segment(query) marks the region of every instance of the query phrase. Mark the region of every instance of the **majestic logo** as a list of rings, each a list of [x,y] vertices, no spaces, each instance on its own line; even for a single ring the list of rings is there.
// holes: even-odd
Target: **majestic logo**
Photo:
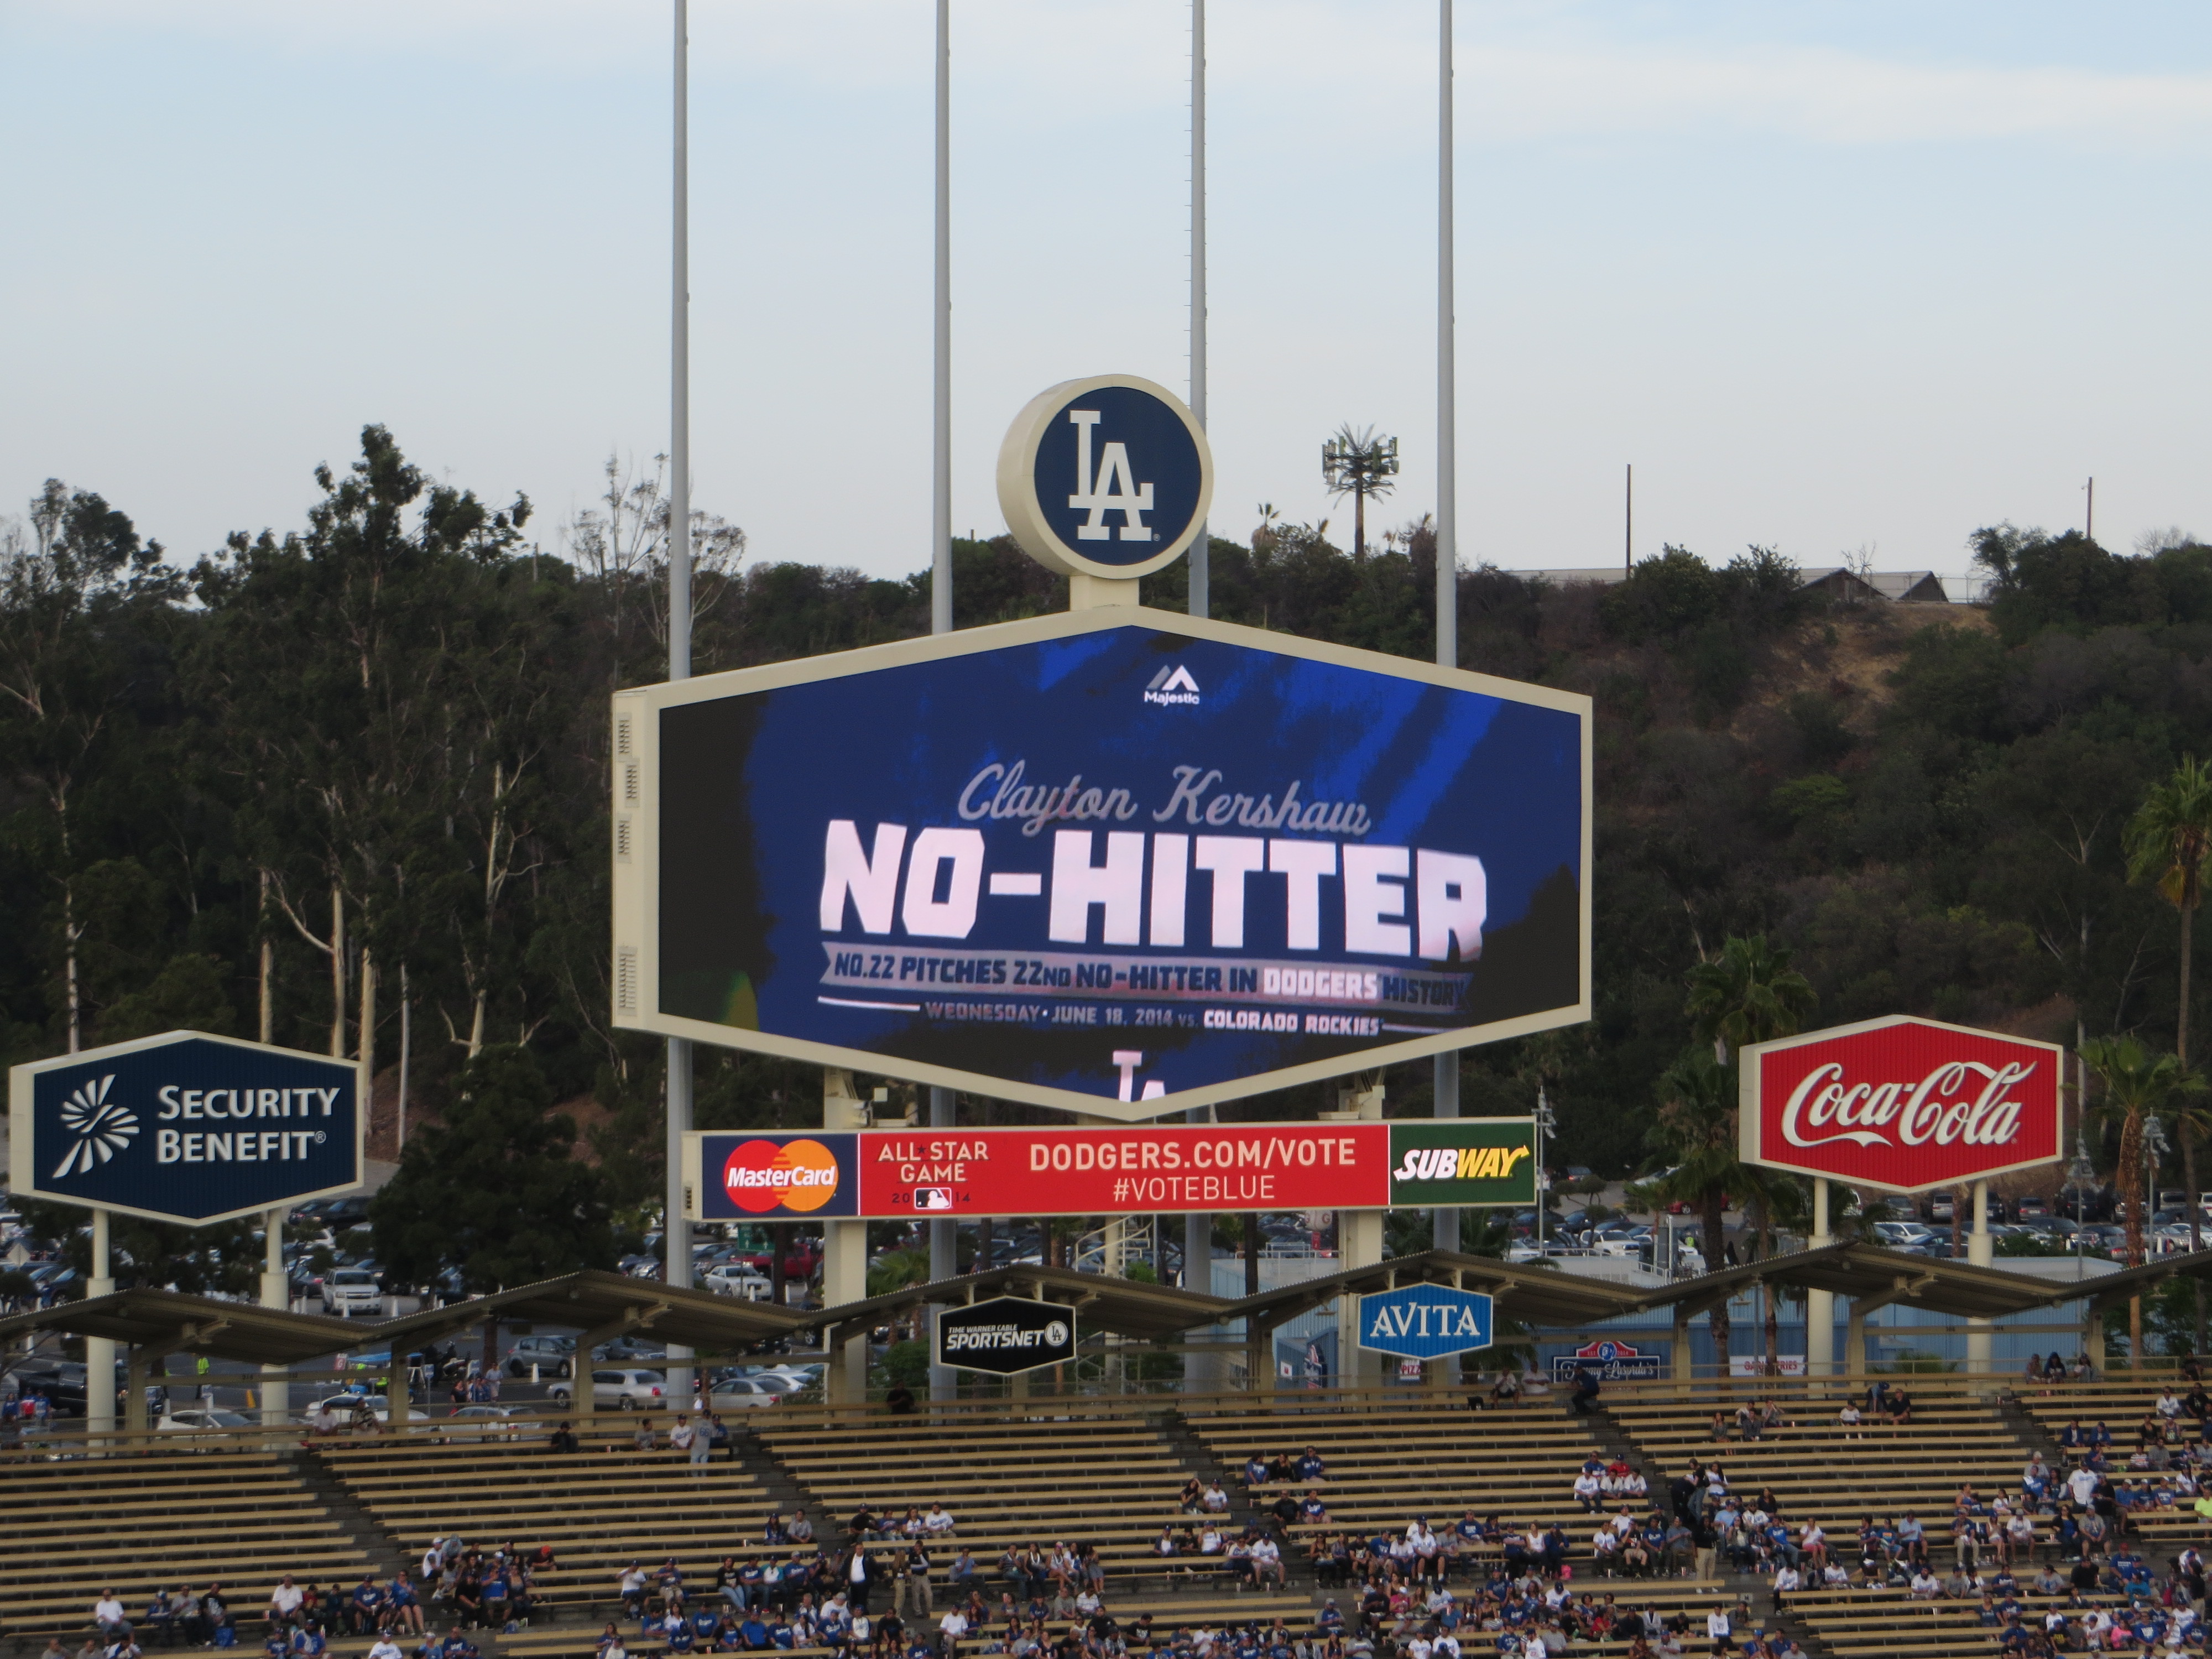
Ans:
[[[730,1200],[749,1212],[762,1213],[779,1207],[803,1212],[818,1210],[836,1194],[841,1175],[834,1152],[819,1141],[806,1138],[781,1144],[763,1138],[741,1142],[726,1158],[722,1182]]]
[[[1170,667],[1163,666],[1155,675],[1143,695],[1145,702],[1165,706],[1194,706],[1200,702],[1200,688],[1187,667],[1179,664]]]
[[[1792,1146],[1812,1147],[1847,1140],[1863,1146],[1920,1146],[1924,1144],[2002,1146],[2013,1141],[2020,1130],[2024,1106],[2010,1091],[2038,1068],[2014,1061],[1994,1066],[1967,1060],[1941,1063],[1917,1082],[1847,1083],[1844,1066],[1833,1061],[1808,1072],[1790,1093],[1780,1120],[1784,1136]]]
[[[1117,538],[1124,542],[1149,543],[1156,540],[1154,530],[1146,525],[1141,515],[1155,509],[1154,483],[1135,482],[1125,441],[1105,442],[1094,474],[1092,466],[1093,428],[1102,419],[1099,410],[1070,410],[1067,420],[1078,428],[1075,489],[1067,500],[1069,509],[1088,513],[1087,520],[1075,530],[1079,541],[1107,540],[1113,532],[1105,521],[1109,514],[1119,512],[1124,520]]]
[[[75,1138],[52,1178],[57,1180],[91,1171],[97,1164],[104,1164],[137,1137],[139,1128],[136,1115],[109,1097],[115,1079],[112,1073],[80,1085],[62,1106],[59,1115],[63,1128]]]

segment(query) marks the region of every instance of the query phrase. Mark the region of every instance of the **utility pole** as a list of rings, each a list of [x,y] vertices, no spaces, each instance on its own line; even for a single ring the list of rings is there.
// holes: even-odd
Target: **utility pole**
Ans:
[[[2085,509],[2085,523],[2084,536],[2087,540],[2094,542],[2094,480],[2093,476],[2087,478],[2086,486],[2087,503]]]
[[[1437,368],[1437,496],[1436,533],[1436,657],[1440,667],[1457,667],[1456,620],[1455,364],[1453,149],[1454,71],[1452,26],[1454,0],[1439,0],[1439,40]],[[1449,1050],[1433,1057],[1433,1115],[1438,1120],[1459,1116],[1460,1054]],[[1439,1207],[1433,1212],[1432,1247],[1454,1252],[1461,1249],[1460,1213],[1456,1208]]]
[[[1625,499],[1624,578],[1633,576],[1633,495],[1632,464],[1626,464],[1625,479]]]
[[[674,0],[671,341],[671,498],[669,507],[668,677],[672,681],[689,678],[691,672],[691,568],[689,525],[690,477],[688,380],[688,0]],[[689,1039],[669,1038],[666,1048],[664,1241],[664,1284],[688,1288],[693,1284],[690,1225],[684,1218],[682,1172],[684,1138],[693,1117],[693,1054]],[[689,1347],[672,1343],[666,1348],[666,1395],[675,1410],[688,1410],[693,1395]],[[574,1365],[580,1386],[588,1386],[592,1356],[579,1352]]]

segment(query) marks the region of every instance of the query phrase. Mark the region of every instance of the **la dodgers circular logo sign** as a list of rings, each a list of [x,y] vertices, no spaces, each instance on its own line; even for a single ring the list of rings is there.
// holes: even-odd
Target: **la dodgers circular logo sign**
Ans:
[[[1038,395],[1016,416],[1002,445],[997,471],[1000,507],[1017,541],[1038,562],[1062,572],[1127,580],[1162,569],[1188,548],[1207,515],[1212,487],[1212,462],[1204,433],[1182,400],[1155,383],[1131,375],[1103,375],[1061,383]]]
[[[723,1185],[731,1200],[745,1211],[760,1214],[781,1206],[799,1212],[820,1209],[836,1194],[841,1176],[835,1155],[819,1141],[804,1139],[781,1143],[763,1138],[744,1140],[728,1154],[723,1173]]]

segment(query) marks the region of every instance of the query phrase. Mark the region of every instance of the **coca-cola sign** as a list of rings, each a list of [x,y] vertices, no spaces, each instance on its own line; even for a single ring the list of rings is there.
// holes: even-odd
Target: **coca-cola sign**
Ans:
[[[1917,1192],[2056,1161],[2062,1156],[2062,1048],[1900,1015],[1747,1046],[1741,1054],[1740,1153],[1743,1161],[1895,1192]]]

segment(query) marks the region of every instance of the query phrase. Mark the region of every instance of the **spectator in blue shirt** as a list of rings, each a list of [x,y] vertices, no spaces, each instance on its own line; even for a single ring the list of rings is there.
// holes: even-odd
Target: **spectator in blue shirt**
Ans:
[[[738,1631],[745,1649],[756,1650],[764,1649],[770,1644],[769,1627],[763,1619],[759,1608],[748,1610]]]

